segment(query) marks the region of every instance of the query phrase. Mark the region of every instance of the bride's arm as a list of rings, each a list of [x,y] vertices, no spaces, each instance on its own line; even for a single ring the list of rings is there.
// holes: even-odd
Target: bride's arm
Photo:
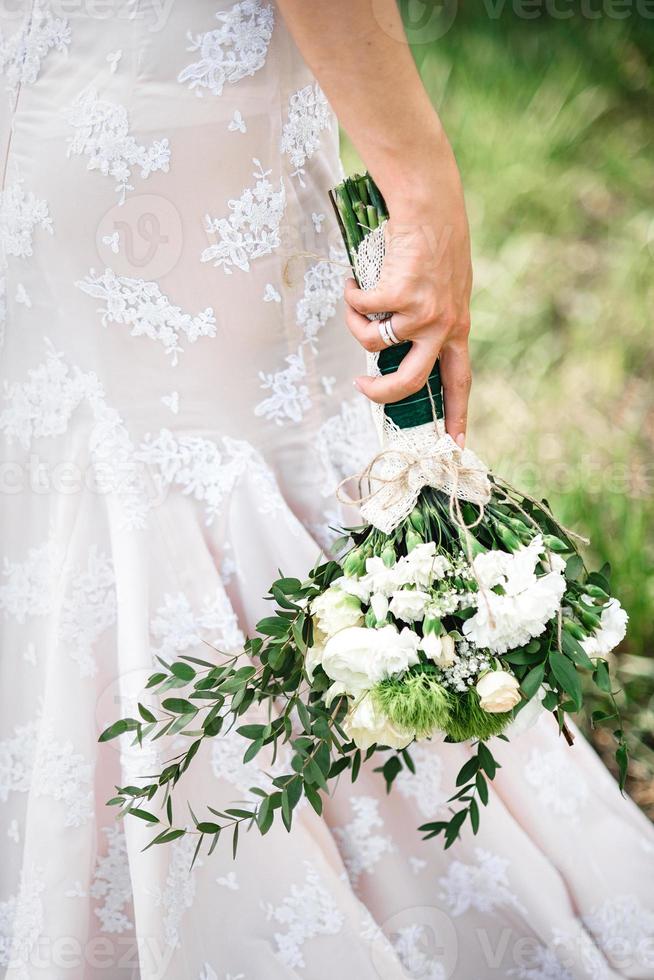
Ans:
[[[470,368],[468,352],[469,302],[472,279],[469,234],[460,176],[448,139],[423,87],[403,32],[395,0],[276,0],[292,35],[359,153],[386,198],[390,212],[389,239],[383,277],[377,289],[364,294],[351,279],[346,289],[348,327],[367,350],[380,350],[383,346],[376,327],[361,314],[394,310],[393,327],[398,338],[414,342],[396,374],[382,378],[359,377],[355,382],[362,392],[377,402],[393,402],[421,388],[436,358],[440,353],[447,431],[463,445],[470,385]]]

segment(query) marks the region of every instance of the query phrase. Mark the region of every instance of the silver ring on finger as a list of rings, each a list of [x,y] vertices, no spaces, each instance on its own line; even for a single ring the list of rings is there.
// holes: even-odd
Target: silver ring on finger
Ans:
[[[397,345],[401,343],[400,339],[397,336],[394,331],[392,325],[393,315],[386,320],[386,327],[387,333],[393,345]]]
[[[392,329],[391,322],[392,317],[387,319],[378,321],[378,332],[383,343],[388,347],[393,346],[399,343],[399,341]]]

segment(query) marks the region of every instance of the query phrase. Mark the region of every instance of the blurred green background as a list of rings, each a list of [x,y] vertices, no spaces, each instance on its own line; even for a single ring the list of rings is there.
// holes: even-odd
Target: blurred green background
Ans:
[[[611,562],[613,588],[630,615],[628,636],[614,660],[631,752],[629,792],[654,819],[654,474],[654,350],[650,325],[654,294],[654,20],[642,17],[644,4],[589,0],[582,6],[561,0],[558,4],[442,3],[403,0],[400,4],[419,70],[452,142],[462,172],[472,232],[474,272],[472,349],[474,372],[469,441],[493,469],[518,486],[547,496],[563,522],[592,538],[587,557],[597,566]],[[591,731],[586,719],[580,721],[609,767],[614,770],[610,731]],[[361,165],[345,140],[343,158],[348,172]]]

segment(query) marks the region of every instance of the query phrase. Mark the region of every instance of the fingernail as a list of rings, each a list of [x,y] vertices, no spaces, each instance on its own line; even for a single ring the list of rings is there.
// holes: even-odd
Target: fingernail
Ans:
[[[465,446],[465,434],[463,433],[459,433],[456,437],[455,441],[459,446],[463,450]]]

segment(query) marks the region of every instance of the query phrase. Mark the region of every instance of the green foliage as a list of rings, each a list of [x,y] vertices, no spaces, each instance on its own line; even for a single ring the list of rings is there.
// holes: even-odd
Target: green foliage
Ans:
[[[402,678],[388,678],[382,681],[373,689],[372,694],[375,701],[394,723],[403,728],[415,730],[417,737],[426,737],[436,730],[447,730],[450,716],[450,706],[454,696],[439,683],[434,674],[424,671],[409,673]]]

